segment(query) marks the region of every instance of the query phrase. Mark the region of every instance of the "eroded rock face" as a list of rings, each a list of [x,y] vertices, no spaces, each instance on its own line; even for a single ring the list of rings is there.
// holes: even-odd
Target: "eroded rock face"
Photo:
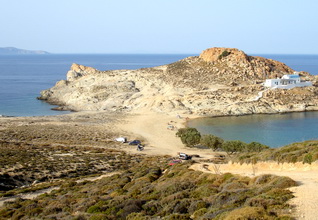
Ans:
[[[89,67],[81,65],[74,63],[73,63],[70,69],[67,74],[67,81],[73,81],[79,77],[84,76],[90,74],[95,74],[101,72],[91,67]]]
[[[50,89],[42,91],[40,98],[54,104],[61,105],[63,109],[68,109],[77,111],[86,110],[131,111],[143,109],[174,114],[174,112],[213,116],[232,115],[239,115],[259,113],[270,113],[314,110],[318,110],[317,87],[296,88],[289,90],[270,90],[263,87],[260,83],[267,78],[273,78],[294,72],[291,68],[280,62],[259,57],[252,57],[237,49],[227,48],[212,48],[202,52],[199,57],[189,57],[171,64],[157,67],[134,70],[124,70],[102,71],[74,63],[67,75],[67,80],[58,81],[55,86]],[[301,76],[316,83],[318,78],[302,71]]]
[[[215,48],[210,48],[205,50],[201,53],[199,57],[205,61],[208,62],[214,62],[226,57],[231,58],[228,60],[231,60],[235,62],[247,63],[248,61],[248,56],[242,51],[235,48],[223,48],[213,47]],[[225,54],[222,56],[223,52]]]

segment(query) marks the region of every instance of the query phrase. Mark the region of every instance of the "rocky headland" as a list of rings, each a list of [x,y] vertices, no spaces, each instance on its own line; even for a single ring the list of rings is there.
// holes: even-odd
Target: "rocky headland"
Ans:
[[[60,110],[83,111],[87,110],[118,111],[126,111],[133,112],[141,110],[146,110],[169,113],[190,114],[201,116],[215,116],[240,115],[262,113],[275,113],[318,110],[317,85],[317,77],[305,72],[300,72],[302,79],[312,81],[314,86],[287,90],[279,89],[267,89],[262,84],[265,79],[281,77],[285,74],[293,74],[294,70],[280,62],[265,58],[246,55],[243,51],[231,48],[211,48],[203,51],[199,56],[189,57],[173,63],[157,67],[134,70],[119,70],[103,71],[77,64],[73,64],[67,74],[67,79],[57,82],[55,86],[47,90],[42,91],[39,99],[58,105]]]

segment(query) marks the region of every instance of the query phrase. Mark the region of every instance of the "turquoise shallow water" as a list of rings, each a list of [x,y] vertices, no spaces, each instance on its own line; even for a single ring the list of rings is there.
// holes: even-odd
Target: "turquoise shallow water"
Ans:
[[[240,140],[248,143],[254,141],[273,147],[283,146],[291,143],[304,141],[307,140],[314,140],[318,139],[318,112],[303,112],[299,113],[276,114],[270,115],[263,114],[257,115],[240,116],[209,118],[200,118],[189,121],[187,126],[196,128],[203,134],[212,134],[220,137],[226,140]]]

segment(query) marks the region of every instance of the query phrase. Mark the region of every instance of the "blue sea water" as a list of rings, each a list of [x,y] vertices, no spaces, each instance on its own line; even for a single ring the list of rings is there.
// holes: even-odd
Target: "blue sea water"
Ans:
[[[256,55],[259,56],[279,61],[284,63],[296,71],[303,71],[308,72],[313,75],[318,75],[318,55],[291,55],[265,54],[260,54]]]
[[[242,116],[236,117],[237,116],[210,118],[200,118],[189,121],[187,126],[197,128],[201,134],[212,134],[222,138],[225,140],[240,140],[249,143],[255,141],[273,147],[279,147],[296,142],[300,142],[308,140],[314,140],[318,139],[318,112],[300,112],[296,113],[291,113],[267,115],[263,114]]]

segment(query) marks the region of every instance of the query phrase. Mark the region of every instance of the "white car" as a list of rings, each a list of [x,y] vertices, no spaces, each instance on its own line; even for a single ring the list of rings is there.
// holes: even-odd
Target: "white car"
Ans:
[[[115,139],[115,141],[123,143],[126,143],[127,141],[128,140],[124,137],[119,137]]]

